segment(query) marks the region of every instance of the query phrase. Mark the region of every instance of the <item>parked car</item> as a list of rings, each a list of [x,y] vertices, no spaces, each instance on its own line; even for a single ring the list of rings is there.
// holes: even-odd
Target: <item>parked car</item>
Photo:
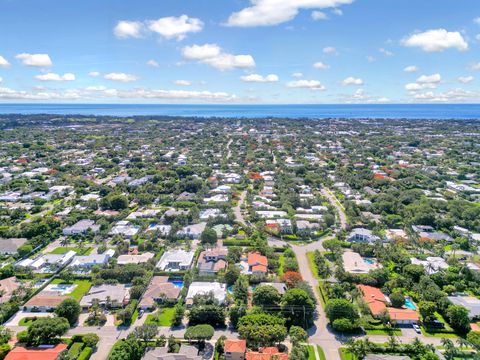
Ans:
[[[419,326],[417,324],[413,324],[412,326],[415,331],[417,334],[421,334],[421,330]]]
[[[141,318],[144,314],[144,310],[142,309],[139,311],[138,318]]]
[[[445,326],[445,324],[439,320],[438,319],[431,322],[428,322],[424,323],[425,326],[430,328],[443,329]]]

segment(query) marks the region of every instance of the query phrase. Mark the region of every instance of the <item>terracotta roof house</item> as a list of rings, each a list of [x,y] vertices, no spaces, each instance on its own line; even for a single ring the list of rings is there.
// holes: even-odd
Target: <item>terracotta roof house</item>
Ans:
[[[407,308],[396,308],[390,307],[386,310],[388,310],[390,317],[390,319],[395,321],[398,324],[408,324],[417,323],[420,319],[419,314],[414,310]]]
[[[139,303],[139,307],[143,309],[147,309],[152,308],[155,303],[163,301],[165,298],[169,300],[177,300],[180,294],[181,289],[170,282],[168,282],[168,276],[154,276],[150,282],[148,286]]]
[[[228,339],[226,339],[224,343],[224,355],[226,360],[244,360],[245,358],[246,346],[246,340]]]
[[[49,296],[37,295],[33,297],[28,301],[24,305],[24,311],[41,311],[45,312],[54,310],[61,302],[70,297],[64,296]]]
[[[368,305],[371,312],[374,317],[379,316],[382,311],[386,309],[386,299],[384,295],[380,289],[371,286],[365,285],[357,285],[357,288],[361,291],[363,295],[363,299]]]
[[[17,281],[16,277],[10,277],[0,281],[0,304],[6,302],[10,300],[13,294],[20,286],[20,285]]]
[[[356,285],[361,291],[363,295],[363,299],[368,305],[373,317],[378,317],[382,311],[387,310],[389,314],[391,320],[393,320],[398,324],[410,324],[418,322],[420,319],[418,314],[415,310],[403,307],[401,308],[387,307],[387,300],[385,296],[380,289],[371,286],[365,285]]]
[[[253,252],[248,254],[248,261],[249,271],[253,274],[266,274],[267,272],[268,261],[266,256],[264,256],[257,252]]]
[[[61,353],[67,349],[67,344],[59,344],[53,347],[32,348],[16,347],[9,352],[5,358],[5,360],[55,360],[59,357]]]
[[[276,347],[268,347],[266,348],[260,348],[258,352],[248,352],[247,351],[245,360],[288,360],[288,354],[284,353],[280,353]]]
[[[197,266],[199,270],[199,275],[215,275],[218,271],[226,269],[227,265],[226,256],[227,258],[228,250],[226,249],[221,249],[217,248],[212,250],[206,250],[201,253],[198,260]]]

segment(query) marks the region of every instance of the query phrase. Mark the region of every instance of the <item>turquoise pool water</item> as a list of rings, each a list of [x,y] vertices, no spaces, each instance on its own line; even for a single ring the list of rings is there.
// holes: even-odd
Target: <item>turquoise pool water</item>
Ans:
[[[410,309],[415,310],[416,310],[416,306],[415,305],[411,300],[410,298],[406,298],[405,301],[405,306]]]
[[[364,262],[370,265],[375,265],[376,263],[376,261],[370,258],[363,258]]]
[[[182,280],[169,280],[169,282],[174,284],[174,286],[177,286],[175,287],[182,289],[184,285],[184,281]]]

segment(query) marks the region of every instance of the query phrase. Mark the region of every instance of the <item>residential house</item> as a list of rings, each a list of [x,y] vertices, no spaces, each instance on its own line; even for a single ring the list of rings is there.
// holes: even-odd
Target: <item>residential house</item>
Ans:
[[[16,277],[11,277],[0,280],[0,304],[2,304],[9,301],[13,295],[17,290],[20,286],[20,283],[18,282]]]
[[[73,225],[65,228],[63,230],[63,235],[66,236],[85,234],[90,230],[95,233],[99,231],[100,227],[99,225],[95,225],[95,221],[87,219],[84,219],[79,221]]]
[[[172,228],[171,225],[152,224],[150,224],[147,229],[146,231],[157,231],[160,236],[164,236],[164,237],[169,235]]]
[[[350,233],[347,238],[348,243],[349,242],[371,243],[372,243],[380,239],[377,236],[373,235],[372,231],[367,229],[361,228],[354,228]]]
[[[197,295],[204,295],[212,293],[215,299],[218,303],[223,304],[225,301],[227,293],[227,289],[226,284],[221,283],[217,282],[192,282],[189,287],[189,289],[186,298],[186,305],[190,307],[193,303],[193,298]]]
[[[55,310],[56,307],[65,300],[69,298],[68,296],[53,296],[37,294],[25,303],[23,307],[24,311],[28,312],[32,311],[37,312],[46,312]]]
[[[139,227],[131,224],[130,222],[126,220],[122,220],[122,221],[117,222],[111,230],[110,229],[109,235],[113,236],[119,234],[117,235],[122,235],[123,237],[128,239],[133,237],[139,231]]]
[[[244,360],[245,358],[246,346],[246,340],[234,339],[226,339],[224,342],[224,355],[226,360]]]
[[[268,269],[268,261],[267,257],[262,255],[258,252],[253,252],[249,253],[247,258],[248,266],[248,272],[252,274],[266,274]]]
[[[155,255],[154,253],[146,252],[145,253],[136,255],[120,255],[117,259],[117,264],[121,265],[130,264],[135,264],[144,263],[153,258]]]
[[[102,266],[107,264],[112,254],[111,252],[106,252],[102,254],[93,254],[84,256],[80,256],[76,255],[68,266],[69,267],[75,270],[86,270],[90,269],[94,266]]]
[[[403,229],[387,229],[385,232],[384,239],[389,242],[394,241],[404,241],[408,239],[408,237],[406,233]]]
[[[469,318],[472,319],[480,317],[480,299],[477,298],[472,296],[448,296],[448,298],[453,304],[458,305],[464,306],[468,311],[469,313]]]
[[[247,352],[246,355],[245,360],[288,360],[288,354],[279,352],[278,348],[274,347],[268,347],[264,348],[260,348],[258,352],[252,351]]]
[[[194,255],[194,251],[174,250],[167,250],[162,256],[156,265],[156,267],[163,271],[175,271],[186,270],[190,269],[193,261]]]
[[[0,254],[5,255],[12,255],[17,254],[19,248],[27,242],[27,238],[8,238],[6,239],[0,239]]]
[[[44,346],[36,348],[27,348],[19,346],[14,347],[6,356],[3,360],[55,360],[59,359],[61,353],[65,352],[67,349],[67,344],[58,344],[54,346]]]
[[[181,289],[171,282],[168,281],[168,276],[154,276],[151,280],[146,290],[140,300],[138,305],[142,310],[151,309],[154,305],[154,304],[163,302],[164,300],[175,301],[177,300],[180,294]]]
[[[343,266],[345,271],[349,273],[360,274],[367,274],[371,270],[383,267],[376,260],[371,258],[367,259],[363,258],[360,254],[352,251],[346,251],[342,254]]]
[[[198,349],[194,346],[182,344],[180,348],[178,353],[169,353],[167,347],[159,347],[147,350],[143,356],[141,360],[202,360],[202,356],[198,355]]]
[[[200,238],[200,236],[205,229],[207,224],[206,222],[201,222],[201,223],[190,225],[188,225],[179,230],[176,235],[180,238],[187,238],[193,240]]]
[[[439,272],[438,271],[447,269],[449,266],[448,264],[443,258],[439,257],[428,257],[424,260],[420,260],[416,258],[411,258],[410,260],[412,264],[417,265],[423,265],[426,271],[429,275]]]
[[[87,294],[81,299],[80,304],[84,309],[91,307],[94,302],[97,301],[99,305],[104,306],[110,308],[116,308],[121,307],[128,304],[130,298],[129,290],[125,285],[121,284],[114,285],[106,284],[100,285],[92,286]]]
[[[200,253],[198,261],[197,266],[199,270],[199,275],[215,275],[221,270],[225,270],[227,266],[226,258],[229,250],[217,248],[212,250],[206,250]]]
[[[387,299],[380,289],[371,286],[365,285],[357,285],[357,287],[361,292],[364,300],[367,304],[374,318],[378,318],[385,310],[389,313],[390,319],[395,321],[398,324],[411,324],[416,323],[420,320],[418,313],[411,309],[405,307],[399,308],[387,307],[388,302]]]
[[[225,216],[220,209],[216,209],[216,208],[213,209],[209,208],[211,209],[206,209],[200,212],[199,217],[202,220],[208,220],[212,218],[221,217],[219,216],[225,217]]]

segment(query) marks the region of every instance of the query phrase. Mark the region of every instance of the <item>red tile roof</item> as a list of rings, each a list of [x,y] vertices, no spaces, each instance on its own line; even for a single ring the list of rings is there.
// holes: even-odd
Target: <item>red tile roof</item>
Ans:
[[[48,348],[41,348],[29,349],[22,347],[16,347],[6,355],[5,360],[56,360],[61,352],[67,349],[67,344],[59,344],[54,347]]]
[[[279,360],[288,360],[288,354],[284,353],[280,353],[276,347],[269,347],[267,348],[263,348],[262,350],[261,348],[259,352],[248,352],[247,351],[245,360],[274,360],[272,359]]]
[[[365,285],[357,285],[363,294],[363,299],[368,305],[373,316],[378,316],[382,311],[382,310],[386,309],[386,303],[385,305],[386,300],[384,294],[377,288],[371,286]]]
[[[260,265],[268,266],[268,261],[266,256],[264,256],[257,252],[253,252],[248,254],[248,262],[249,266]]]
[[[242,340],[227,339],[224,343],[224,350],[225,352],[234,353],[245,353],[246,349],[246,340]]]
[[[390,317],[391,320],[400,321],[418,321],[421,319],[420,318],[417,312],[411,309],[401,308],[397,308],[389,307],[388,310]]]

